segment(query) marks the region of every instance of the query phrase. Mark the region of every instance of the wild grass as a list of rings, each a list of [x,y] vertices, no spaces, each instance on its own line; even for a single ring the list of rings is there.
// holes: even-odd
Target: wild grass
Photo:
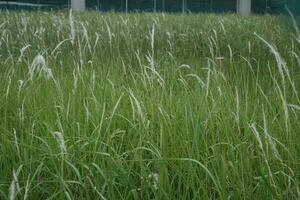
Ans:
[[[300,95],[300,37],[296,22],[285,16],[250,16],[194,14],[189,15],[169,14],[61,13],[41,13],[0,12],[0,153],[0,199],[299,199],[300,163]]]

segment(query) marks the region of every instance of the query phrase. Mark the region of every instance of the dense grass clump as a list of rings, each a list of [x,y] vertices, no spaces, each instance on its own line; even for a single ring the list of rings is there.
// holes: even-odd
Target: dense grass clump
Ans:
[[[243,17],[235,15],[200,15],[85,13],[78,14],[66,13],[17,13],[1,12],[0,17],[0,153],[0,199],[295,199],[299,199],[300,163],[300,34],[289,18],[280,16],[259,16]]]

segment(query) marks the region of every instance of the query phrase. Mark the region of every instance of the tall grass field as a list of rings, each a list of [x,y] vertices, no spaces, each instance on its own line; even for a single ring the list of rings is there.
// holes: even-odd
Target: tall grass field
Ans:
[[[296,21],[287,16],[250,16],[202,14],[140,14],[49,12],[15,12],[1,11],[0,19],[0,199],[34,199],[117,199],[175,199],[300,199],[300,35]]]

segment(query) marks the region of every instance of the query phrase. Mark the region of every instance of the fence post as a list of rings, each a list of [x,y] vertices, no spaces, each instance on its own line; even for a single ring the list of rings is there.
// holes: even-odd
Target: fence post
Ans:
[[[186,11],[186,0],[182,0],[182,13],[185,13]]]
[[[71,7],[73,11],[85,11],[86,7],[86,3],[85,0],[71,0]]]
[[[251,13],[251,0],[237,0],[237,13],[243,15],[250,15]]]

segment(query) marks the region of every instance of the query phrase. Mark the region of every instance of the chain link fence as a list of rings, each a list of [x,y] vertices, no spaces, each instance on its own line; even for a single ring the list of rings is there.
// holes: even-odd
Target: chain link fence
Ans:
[[[236,12],[236,0],[162,0],[86,0],[87,9],[103,11],[130,12],[196,12],[194,13],[201,12],[228,13],[232,13]],[[39,9],[42,10],[48,10],[69,9],[71,0],[12,0],[2,1],[0,0],[0,9],[29,10]],[[252,13],[263,14],[267,13],[272,14],[287,14],[286,6],[288,8],[296,15],[300,15],[300,0],[252,0]]]

